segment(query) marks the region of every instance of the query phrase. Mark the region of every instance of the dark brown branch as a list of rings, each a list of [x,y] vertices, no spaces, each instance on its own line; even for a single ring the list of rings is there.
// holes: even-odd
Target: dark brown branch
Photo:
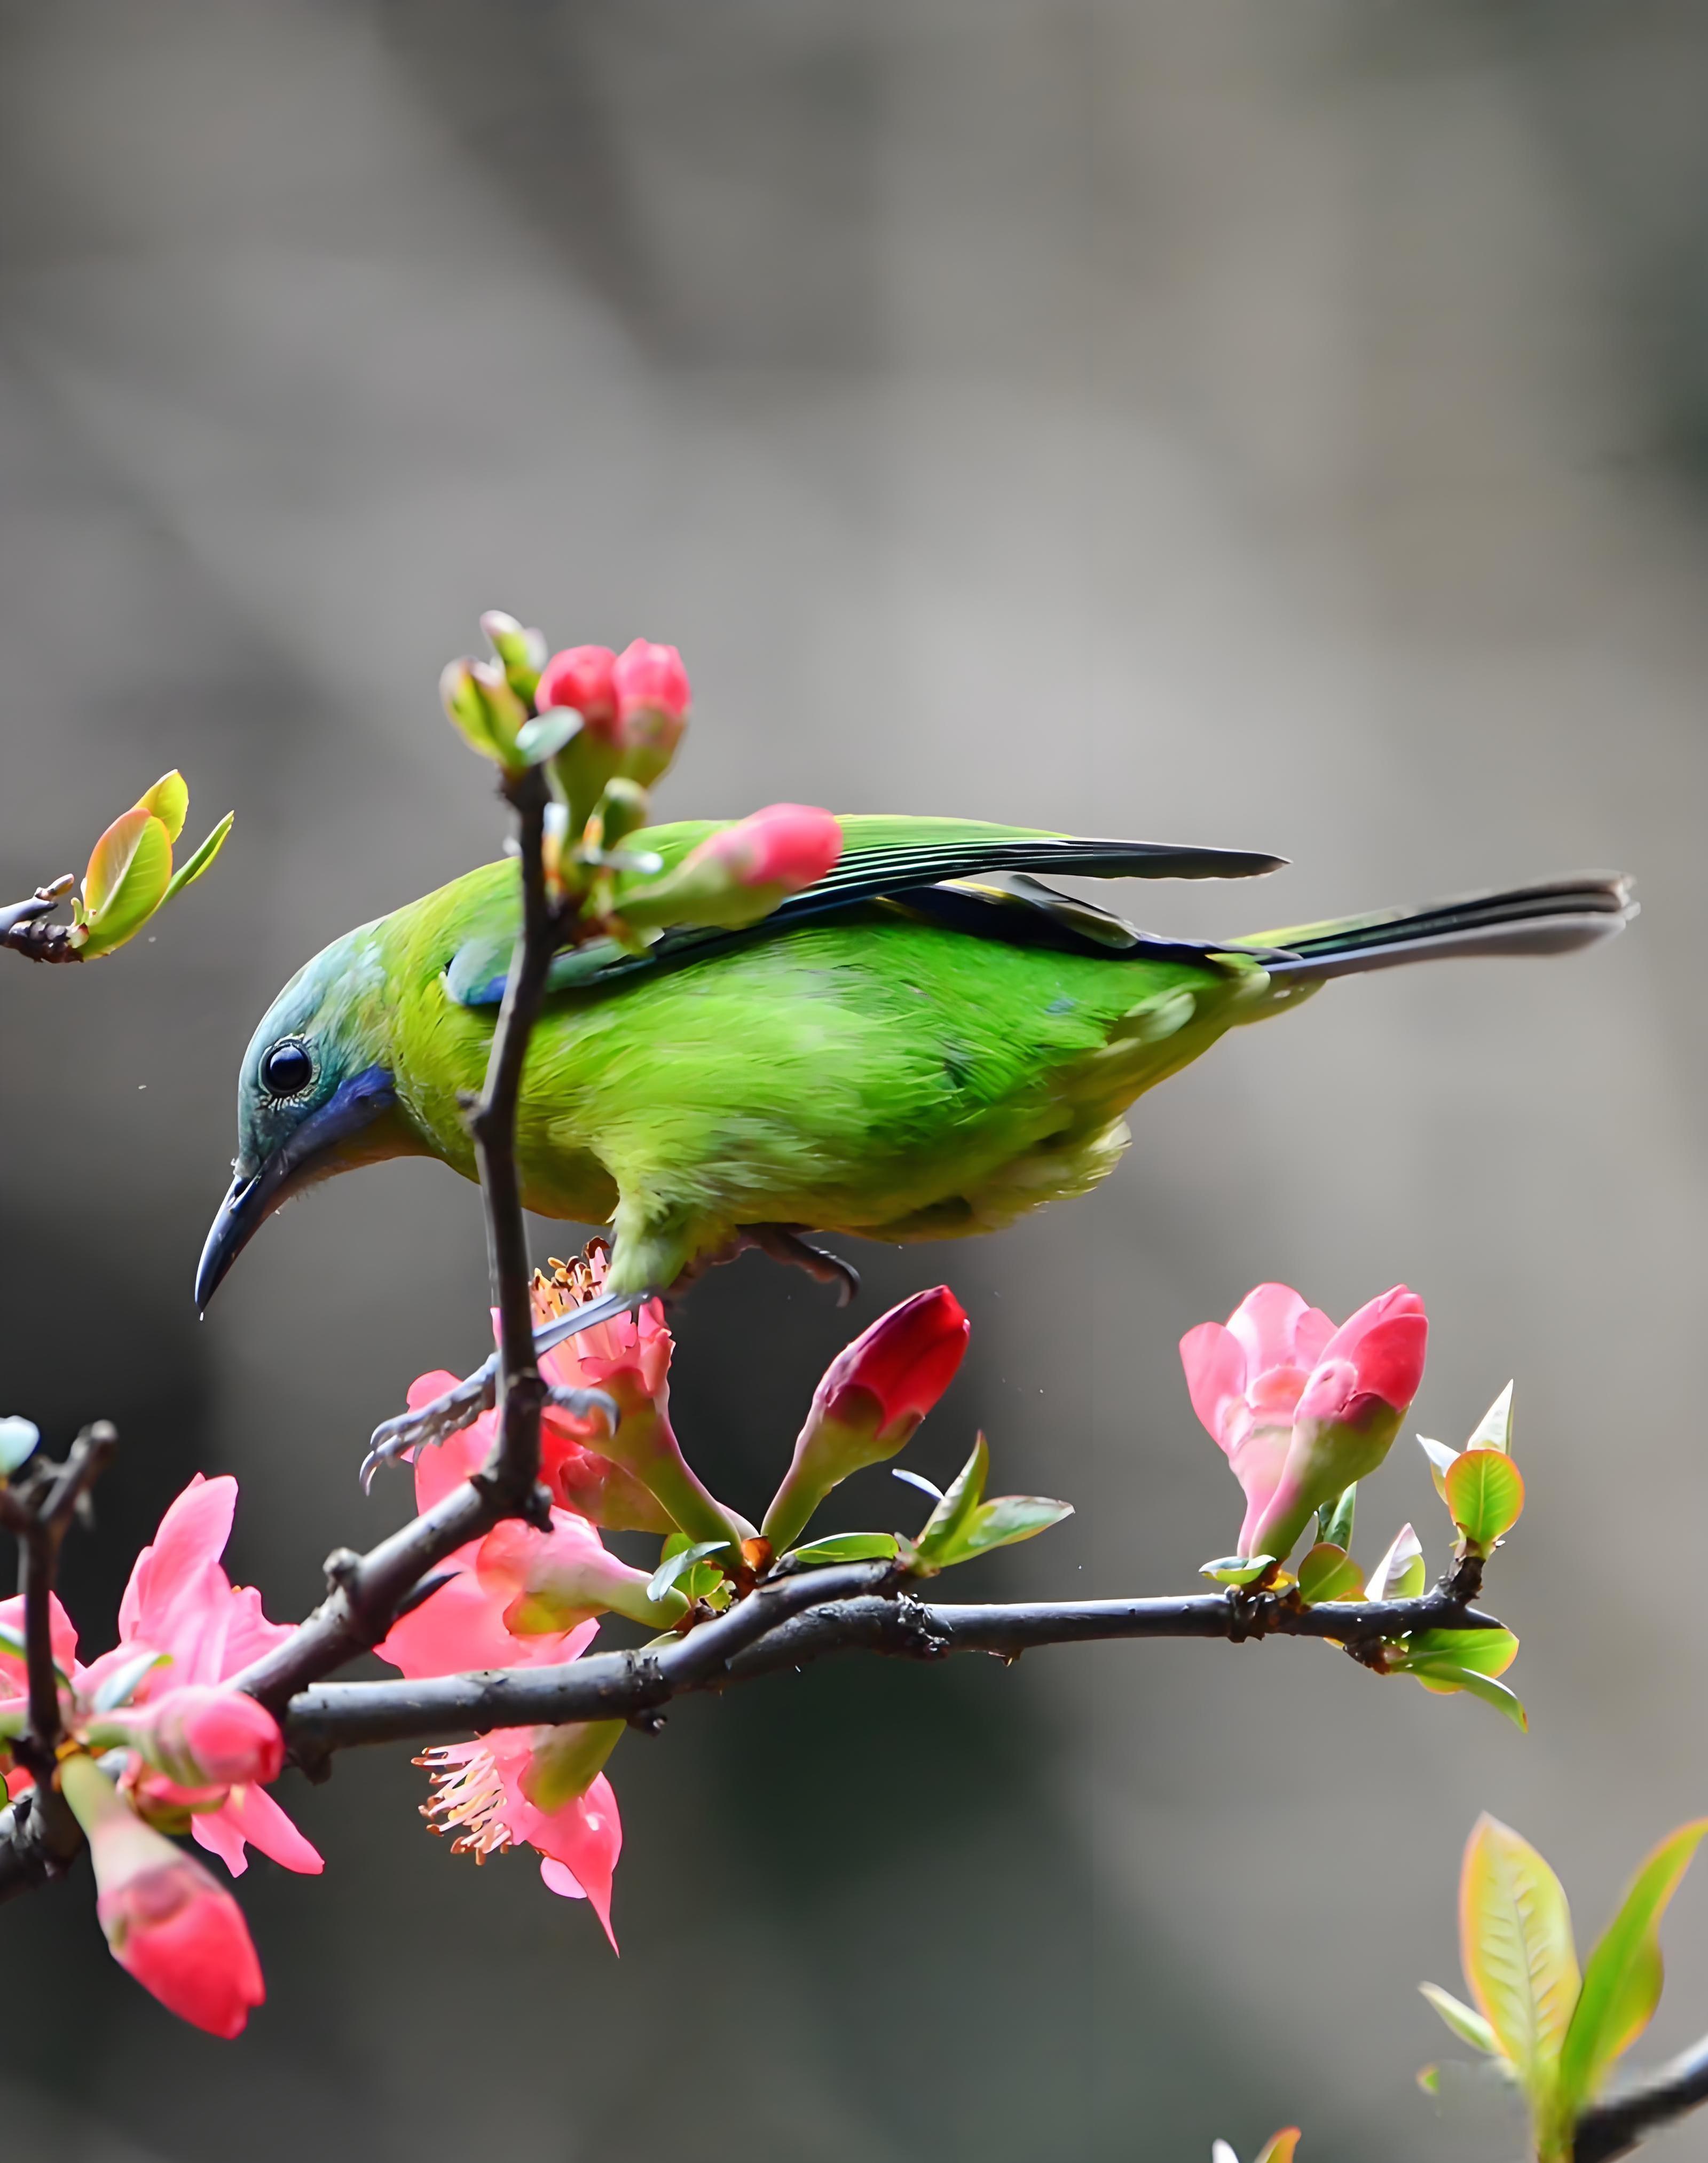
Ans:
[[[1436,1591],[1417,1600],[1301,1610],[1269,1595],[1243,1602],[1223,1595],[1084,1602],[937,1605],[909,1596],[887,1563],[843,1566],[769,1581],[716,1621],[697,1627],[675,1646],[595,1656],[558,1666],[385,1683],[324,1684],[294,1696],[282,1717],[294,1755],[317,1764],[332,1751],[363,1743],[433,1739],[503,1726],[547,1725],[646,1715],[684,1694],[800,1666],[832,1653],[862,1652],[924,1660],[977,1650],[1009,1658],[1039,1646],[1121,1639],[1197,1638],[1234,1642],[1279,1634],[1368,1644],[1425,1628],[1480,1630],[1500,1626],[1495,1619]]]
[[[14,1533],[18,1545],[18,1589],[24,1600],[29,1724],[13,1752],[37,1783],[29,1799],[0,1814],[0,1825],[9,1819],[19,1852],[0,1857],[0,1898],[14,1871],[20,1874],[18,1891],[59,1873],[76,1853],[82,1836],[52,1783],[62,1731],[58,1682],[51,1639],[51,1602],[60,1547],[75,1516],[118,1445],[113,1426],[99,1421],[81,1432],[63,1465],[39,1459],[11,1484],[0,1484],[0,1521]]]
[[[70,944],[71,925],[47,920],[59,903],[70,893],[76,882],[71,874],[66,874],[41,888],[24,901],[0,907],[0,948],[8,948],[39,962],[65,962],[81,959],[81,951]]]
[[[1595,2104],[1579,2119],[1574,2144],[1574,2163],[1607,2163],[1632,2151],[1653,2133],[1708,2103],[1708,2038],[1704,2039],[1654,2074],[1622,2093]]]
[[[558,921],[548,892],[542,848],[548,791],[541,769],[533,767],[505,783],[504,793],[517,814],[523,920],[511,963],[480,1099],[468,1118],[485,1211],[490,1283],[500,1320],[499,1430],[487,1472],[517,1512],[528,1516],[539,1462],[539,1430],[545,1390],[536,1363],[530,1287],[531,1274],[515,1145],[515,1123],[526,1055],[558,940]]]

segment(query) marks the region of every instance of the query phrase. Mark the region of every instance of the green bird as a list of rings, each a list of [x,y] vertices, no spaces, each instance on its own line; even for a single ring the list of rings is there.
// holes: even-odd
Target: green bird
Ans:
[[[1624,879],[1600,874],[1212,943],[1155,939],[1033,876],[1210,877],[1261,874],[1281,860],[1246,852],[1077,839],[1024,828],[920,817],[846,816],[836,868],[749,929],[669,930],[642,956],[602,939],[559,955],[527,1055],[516,1131],[524,1202],[534,1212],[615,1228],[607,1296],[541,1344],[681,1285],[709,1264],[753,1244],[825,1275],[852,1275],[802,1239],[808,1230],[893,1242],[958,1237],[997,1229],[1043,1203],[1087,1192],[1110,1173],[1129,1140],[1124,1113],[1140,1094],[1199,1056],[1228,1029],[1294,1007],[1329,977],[1443,955],[1565,951],[1618,931],[1633,912]],[[236,1172],[201,1255],[195,1297],[202,1307],[263,1220],[309,1184],[383,1158],[422,1154],[476,1176],[458,1098],[480,1087],[520,918],[519,870],[511,859],[485,866],[336,940],[291,978],[257,1028],[240,1067]],[[724,821],[654,827],[628,842],[674,864]]]

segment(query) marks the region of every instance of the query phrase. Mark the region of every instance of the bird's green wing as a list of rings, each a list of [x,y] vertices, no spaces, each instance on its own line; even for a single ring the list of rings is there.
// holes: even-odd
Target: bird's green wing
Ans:
[[[666,930],[640,956],[602,938],[564,953],[553,964],[548,986],[553,992],[600,987],[642,972],[700,959],[778,931],[874,903],[896,903],[972,935],[1030,943],[1066,941],[1091,951],[1127,951],[1142,937],[1120,919],[1050,892],[1019,876],[1044,871],[1092,877],[1245,877],[1275,870],[1283,860],[1257,852],[1077,837],[975,821],[897,815],[843,816],[844,854],[827,877],[791,897],[757,924],[739,930],[689,926]],[[473,940],[458,953],[445,977],[451,996],[467,1006],[495,1004],[501,999],[510,953],[510,935],[491,933]],[[684,822],[639,832],[625,846],[656,853],[668,867],[726,822]],[[964,883],[1008,878],[1007,886]]]

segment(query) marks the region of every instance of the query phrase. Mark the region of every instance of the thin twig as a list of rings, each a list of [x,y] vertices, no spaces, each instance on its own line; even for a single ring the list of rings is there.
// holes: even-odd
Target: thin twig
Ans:
[[[525,1059],[557,945],[559,922],[548,892],[543,852],[547,788],[537,766],[505,783],[504,793],[517,814],[523,916],[508,974],[480,1099],[468,1118],[485,1213],[490,1281],[500,1321],[499,1431],[486,1471],[520,1515],[538,1514],[529,1506],[538,1469],[540,1418],[546,1396],[534,1349],[529,1263],[515,1141],[516,1118]]]
[[[54,1784],[55,1751],[62,1733],[59,1689],[51,1635],[52,1604],[60,1550],[72,1520],[118,1445],[116,1432],[108,1422],[98,1422],[80,1432],[64,1464],[42,1460],[32,1464],[19,1480],[0,1485],[0,1521],[16,1535],[18,1549],[18,1590],[23,1598],[29,1725],[13,1746],[13,1753],[36,1783],[29,1798],[0,1814],[0,1827],[10,1820],[6,1844],[17,1843],[18,1855],[0,1857],[0,1898],[15,1874],[19,1891],[61,1872],[81,1846],[81,1834]]]

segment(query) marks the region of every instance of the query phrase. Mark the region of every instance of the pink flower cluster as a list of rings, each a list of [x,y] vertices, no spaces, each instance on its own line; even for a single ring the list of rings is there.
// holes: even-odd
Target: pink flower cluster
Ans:
[[[1249,1505],[1239,1537],[1240,1555],[1288,1558],[1312,1514],[1381,1463],[1421,1383],[1428,1338],[1423,1301],[1402,1285],[1366,1303],[1339,1328],[1289,1286],[1269,1282],[1255,1288],[1224,1323],[1206,1322],[1187,1333],[1180,1349],[1193,1410],[1229,1459]]]
[[[172,2010],[221,2035],[235,2035],[264,1995],[259,1965],[239,1909],[213,1878],[162,1836],[184,1829],[239,1876],[250,1844],[293,1872],[319,1872],[322,1858],[265,1789],[283,1766],[283,1739],[272,1715],[228,1680],[291,1632],[266,1619],[254,1589],[233,1586],[221,1563],[238,1499],[235,1480],[196,1477],[167,1511],[153,1542],[138,1558],[120,1605],[118,1643],[86,1666],[79,1662],[77,1630],[55,1597],[50,1611],[54,1658],[65,1680],[61,1712],[68,1733],[92,1752],[124,1750],[124,1769],[116,1789],[90,1758],[62,1771],[69,1800],[83,1802],[97,1884],[99,1913],[116,1957]],[[18,1733],[25,1709],[24,1661],[8,1645],[0,1646],[0,1732]],[[22,1597],[0,1603],[9,1641],[23,1630]],[[33,1784],[29,1773],[14,1765],[6,1779],[13,1797]]]

